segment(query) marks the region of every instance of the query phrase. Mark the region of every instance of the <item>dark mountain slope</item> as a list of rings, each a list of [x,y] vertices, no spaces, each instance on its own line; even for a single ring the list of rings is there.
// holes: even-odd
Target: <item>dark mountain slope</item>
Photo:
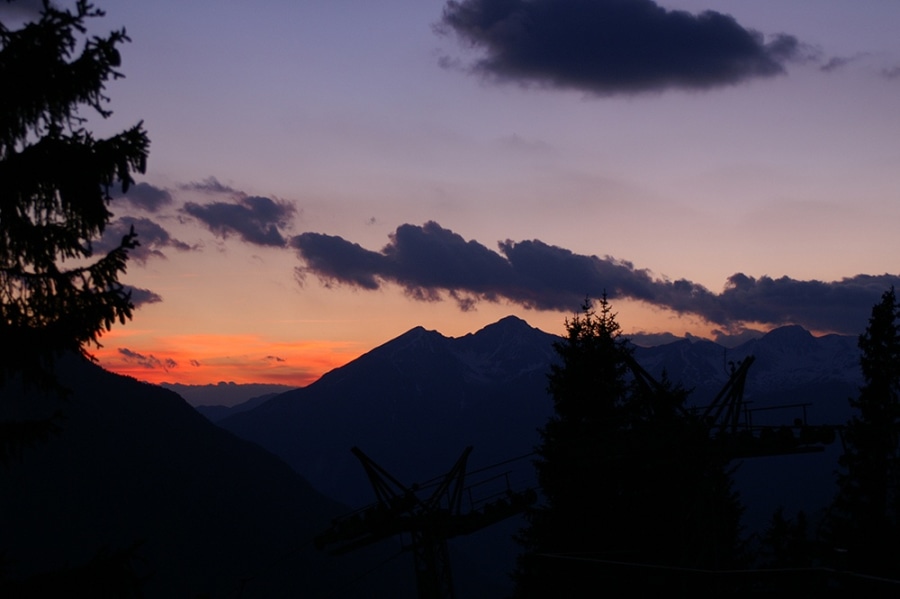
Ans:
[[[308,387],[285,393],[254,409],[219,421],[220,425],[267,448],[283,458],[322,492],[355,507],[373,503],[375,496],[367,477],[350,449],[356,445],[404,484],[422,483],[449,470],[467,444],[475,447],[469,459],[469,471],[531,452],[538,440],[537,431],[553,411],[547,391],[547,367],[554,358],[552,343],[557,339],[511,316],[470,335],[455,339],[418,327],[329,373]],[[522,521],[509,521],[452,543],[454,576],[461,597],[496,597],[509,591],[507,573],[512,569],[517,551],[510,537]],[[517,489],[534,484],[534,472],[528,457],[490,473],[510,472],[510,481]],[[506,489],[502,477],[476,490],[473,499]]]
[[[515,318],[507,318],[473,334],[455,340],[418,327],[329,373],[310,386],[280,395],[257,408],[225,419],[218,424],[244,438],[251,439],[283,458],[322,492],[354,506],[372,501],[372,490],[350,448],[357,445],[406,484],[425,479],[449,469],[466,444],[476,446],[469,462],[475,467],[530,452],[536,440],[535,427],[545,421],[553,409],[546,393],[546,368],[554,356],[551,345],[555,338]]]
[[[310,539],[344,508],[321,495],[273,455],[210,424],[174,393],[105,371],[79,358],[63,359],[59,371],[60,381],[74,392],[66,401],[30,392],[26,396],[13,383],[0,391],[0,420],[47,416],[59,408],[64,414],[61,433],[24,451],[22,460],[0,470],[0,549],[3,553],[5,574],[14,579],[86,563],[98,550],[123,548],[139,540],[137,570],[148,577],[145,589],[149,597],[238,596],[311,596],[344,586],[361,564],[346,560],[339,562],[314,550]],[[370,585],[374,597],[386,591],[381,582]],[[342,596],[366,596],[358,587]]]

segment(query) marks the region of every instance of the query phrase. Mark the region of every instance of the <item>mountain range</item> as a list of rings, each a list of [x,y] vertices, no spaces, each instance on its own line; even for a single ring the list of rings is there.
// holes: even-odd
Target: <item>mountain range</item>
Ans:
[[[349,449],[356,444],[403,479],[416,480],[432,475],[443,464],[450,464],[463,446],[475,445],[472,460],[485,465],[530,452],[539,440],[536,431],[552,413],[552,403],[546,391],[548,370],[556,358],[553,344],[561,339],[535,328],[515,317],[507,317],[475,333],[454,339],[418,327],[378,347],[306,387],[281,394],[249,410],[223,418],[219,425],[274,452],[325,494],[353,506],[366,501],[372,493]],[[654,347],[634,347],[636,360],[657,379],[665,376],[691,390],[690,401],[697,406],[709,403],[727,382],[732,365],[752,355],[755,359],[747,378],[744,397],[756,424],[789,424],[805,415],[808,424],[842,424],[850,414],[848,398],[854,395],[861,382],[858,351],[854,337],[834,335],[815,337],[801,327],[788,325],[730,350],[711,341],[687,339]]]
[[[19,581],[86,563],[96,554],[139,543],[136,553],[147,596],[409,596],[413,593],[409,560],[386,560],[397,548],[385,544],[337,559],[312,548],[312,538],[329,526],[332,518],[374,501],[373,489],[350,449],[357,446],[404,484],[425,483],[447,471],[467,445],[475,447],[469,460],[469,482],[482,483],[465,495],[470,506],[509,487],[517,490],[535,484],[530,454],[539,440],[538,430],[553,412],[546,379],[559,338],[509,316],[477,332],[453,339],[417,326],[309,385],[227,410],[207,410],[211,420],[227,414],[216,427],[173,392],[110,373],[82,359],[69,356],[59,362],[58,379],[73,392],[67,399],[25,390],[13,380],[0,390],[0,422],[63,414],[57,434],[24,449],[21,459],[0,467],[0,565],[5,578]],[[800,327],[784,327],[730,350],[709,341],[688,339],[653,347],[635,347],[636,360],[655,377],[666,376],[692,390],[691,403],[706,405],[724,385],[733,363],[755,356],[744,392],[756,423],[784,424],[803,416],[812,424],[842,424],[850,414],[848,401],[860,386],[859,353],[853,337],[814,337]],[[747,507],[747,533],[757,532],[776,506],[815,513],[831,500],[839,442],[819,454],[746,459],[736,464],[735,482]],[[505,594],[517,549],[511,539],[522,519],[512,519],[450,544],[460,596],[489,597]],[[348,584],[370,569],[361,586]]]
[[[465,446],[473,445],[469,470],[487,469],[490,474],[503,472],[512,486],[535,485],[533,470],[528,456],[540,440],[537,431],[552,413],[552,402],[546,391],[549,367],[557,358],[552,345],[561,339],[512,316],[457,339],[418,327],[378,347],[306,387],[278,395],[256,407],[220,420],[222,427],[277,454],[321,492],[354,508],[374,501],[373,489],[350,448],[356,445],[404,484],[425,481],[447,469]],[[728,381],[732,365],[752,355],[755,359],[746,381],[745,397],[756,424],[791,424],[800,417],[810,424],[842,424],[850,414],[848,401],[861,383],[855,338],[835,335],[815,337],[803,328],[789,325],[730,349],[706,340],[687,339],[654,347],[634,347],[636,360],[657,379],[665,375],[689,389],[691,404],[707,405]],[[736,465],[735,484],[748,505],[744,523],[750,532],[759,532],[776,507],[783,506],[787,515],[799,509],[816,512],[832,498],[839,443],[834,443],[820,454],[747,459]],[[496,571],[512,568],[516,547],[508,540],[521,521],[498,528],[506,544],[486,533],[460,551],[472,555],[487,545]],[[511,460],[495,468],[489,466]]]
[[[553,411],[545,390],[548,364],[554,359],[553,336],[527,325],[524,321],[510,317],[470,335],[454,339],[417,327],[329,373],[307,387],[284,393],[248,411],[220,420],[219,425],[243,438],[254,441],[286,461],[323,493],[355,507],[374,499],[370,486],[350,448],[356,445],[403,482],[423,481],[448,469],[467,445],[476,447],[470,459],[472,468],[486,465],[531,452],[536,440],[535,431]]]

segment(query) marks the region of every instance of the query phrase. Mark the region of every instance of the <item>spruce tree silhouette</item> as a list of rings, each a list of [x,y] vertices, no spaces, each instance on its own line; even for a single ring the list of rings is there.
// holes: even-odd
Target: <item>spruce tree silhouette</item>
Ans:
[[[103,330],[132,317],[130,294],[118,280],[125,267],[128,253],[137,243],[133,229],[114,250],[97,259],[92,255],[91,240],[99,238],[112,214],[107,207],[113,185],[121,185],[124,192],[133,182],[132,173],[145,171],[149,142],[141,123],[109,138],[97,139],[84,127],[87,119],[80,111],[88,109],[105,118],[111,115],[104,92],[107,81],[121,77],[118,46],[128,40],[124,29],[102,36],[86,36],[86,20],[104,15],[85,0],[79,0],[71,10],[58,9],[45,0],[39,18],[14,30],[0,22],[0,165],[0,342],[3,354],[0,364],[0,384],[16,373],[30,383],[51,385],[50,368],[54,358],[69,350],[87,355],[86,346],[97,343]]]
[[[839,489],[828,524],[830,544],[846,556],[845,566],[854,571],[900,578],[900,547],[896,541],[900,536],[900,428],[900,329],[897,324],[900,311],[893,286],[873,308],[867,329],[860,337],[858,345],[862,353],[860,361],[864,382],[857,398],[849,401],[857,413],[847,424],[843,433],[845,450],[840,462],[842,469],[838,476]]]
[[[709,586],[707,580],[690,580],[680,568],[720,568],[734,565],[738,549],[740,506],[732,489],[726,461],[720,457],[701,422],[682,408],[688,392],[666,381],[650,387],[631,375],[632,351],[604,294],[596,312],[587,301],[580,314],[566,321],[567,336],[554,346],[562,362],[551,369],[548,389],[554,400],[555,414],[542,430],[536,469],[544,501],[526,513],[528,525],[517,537],[524,550],[515,573],[516,597],[595,596],[602,591],[625,597],[646,592],[668,592],[672,584]]]
[[[119,281],[131,249],[138,245],[133,229],[110,253],[94,258],[90,241],[99,238],[110,218],[110,189],[119,184],[125,192],[133,182],[132,173],[145,171],[149,141],[141,123],[111,137],[98,139],[86,128],[85,109],[105,118],[111,115],[104,92],[107,81],[121,77],[118,45],[129,40],[123,28],[103,36],[87,36],[87,21],[104,15],[85,0],[78,0],[71,9],[58,9],[48,0],[43,0],[39,17],[15,30],[0,21],[0,262],[0,402],[11,397],[29,397],[29,389],[64,394],[53,373],[54,360],[69,351],[88,356],[87,346],[98,344],[101,333],[117,321],[124,323],[133,313],[129,293]],[[100,554],[88,564],[24,581],[3,580],[0,561],[0,596],[139,597],[139,584],[130,567],[134,547]],[[59,422],[54,418],[0,422],[0,466],[8,466],[9,459],[56,430]]]

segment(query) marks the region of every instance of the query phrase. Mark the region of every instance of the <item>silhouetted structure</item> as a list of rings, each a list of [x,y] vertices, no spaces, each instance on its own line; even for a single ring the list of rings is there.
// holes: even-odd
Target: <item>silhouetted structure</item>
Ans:
[[[467,458],[472,450],[471,446],[466,448],[451,470],[439,480],[432,493],[424,498],[419,496],[420,486],[406,487],[355,446],[351,451],[360,460],[375,491],[377,503],[343,518],[335,519],[332,528],[316,537],[315,543],[319,550],[334,544],[331,554],[340,555],[397,535],[409,535],[409,543],[405,548],[413,552],[418,594],[421,599],[446,599],[454,596],[447,544],[447,540],[457,536],[470,534],[523,511],[527,505],[535,501],[537,495],[531,490],[517,492],[508,487],[502,496],[485,503],[478,508],[473,505],[464,511],[463,498],[466,493],[465,480]]]
[[[836,438],[836,427],[832,425],[808,426],[806,419],[806,409],[810,404],[791,404],[751,409],[744,403],[744,389],[749,368],[755,362],[755,357],[751,355],[736,365],[732,364],[729,379],[710,404],[700,411],[700,418],[723,453],[731,459],[816,452],[821,451]],[[792,423],[772,426],[752,424],[754,413],[766,410],[782,410],[791,408],[801,408],[803,417],[795,419]]]

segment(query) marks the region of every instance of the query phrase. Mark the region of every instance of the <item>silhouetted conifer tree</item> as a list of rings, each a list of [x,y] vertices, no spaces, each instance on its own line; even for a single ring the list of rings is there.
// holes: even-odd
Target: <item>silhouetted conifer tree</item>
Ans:
[[[674,567],[709,568],[732,566],[737,552],[740,509],[727,472],[727,460],[718,455],[701,423],[682,409],[687,393],[664,379],[659,386],[642,385],[631,374],[632,352],[604,295],[596,312],[586,303],[581,314],[566,321],[567,337],[554,346],[562,361],[551,369],[548,389],[554,400],[555,414],[542,430],[536,468],[544,501],[527,513],[528,525],[517,538],[524,549],[515,576],[517,597],[574,596],[584,588],[591,597],[602,591],[616,595],[671,591],[671,585],[709,584],[706,580],[685,576]],[[669,570],[646,566],[670,566]]]
[[[134,232],[125,236],[119,246],[100,258],[93,257],[90,241],[100,237],[111,215],[107,207],[111,187],[119,183],[125,191],[133,181],[132,172],[144,172],[149,142],[141,124],[106,139],[97,139],[85,127],[85,108],[105,118],[110,115],[104,90],[108,80],[121,77],[118,46],[128,39],[123,29],[103,37],[86,35],[86,20],[104,15],[85,0],[79,0],[72,9],[59,9],[45,0],[39,19],[14,30],[0,22],[0,241],[0,384],[11,374],[21,374],[30,382],[48,382],[48,369],[53,357],[65,351],[85,352],[85,346],[97,342],[102,329],[131,317],[130,295],[117,278],[125,269],[128,251],[137,244]]]
[[[102,331],[131,317],[133,308],[129,293],[118,280],[124,271],[129,250],[138,244],[133,230],[111,251],[100,257],[93,256],[91,241],[99,238],[110,218],[110,189],[119,184],[125,192],[133,182],[132,173],[145,171],[149,142],[141,123],[111,137],[99,139],[86,129],[85,109],[105,118],[110,116],[104,91],[107,81],[121,77],[118,46],[128,40],[123,28],[103,36],[87,35],[87,20],[104,15],[85,0],[79,0],[69,9],[58,8],[48,0],[43,0],[39,18],[14,30],[0,21],[0,402],[8,395],[4,385],[23,383],[61,391],[52,372],[53,360],[64,352],[86,353],[86,346],[97,343]],[[19,581],[3,580],[3,563],[0,555],[0,596],[139,597],[140,585],[130,569],[133,548],[101,556],[84,566]],[[0,465],[57,428],[56,418],[0,423]]]
[[[829,543],[846,555],[846,566],[852,570],[896,577],[900,577],[900,446],[898,432],[900,425],[900,331],[898,327],[899,309],[892,287],[873,308],[867,329],[860,337],[861,365],[864,381],[857,398],[849,401],[856,412],[843,431],[845,451],[840,461],[842,469],[838,477],[839,489],[829,522]]]

